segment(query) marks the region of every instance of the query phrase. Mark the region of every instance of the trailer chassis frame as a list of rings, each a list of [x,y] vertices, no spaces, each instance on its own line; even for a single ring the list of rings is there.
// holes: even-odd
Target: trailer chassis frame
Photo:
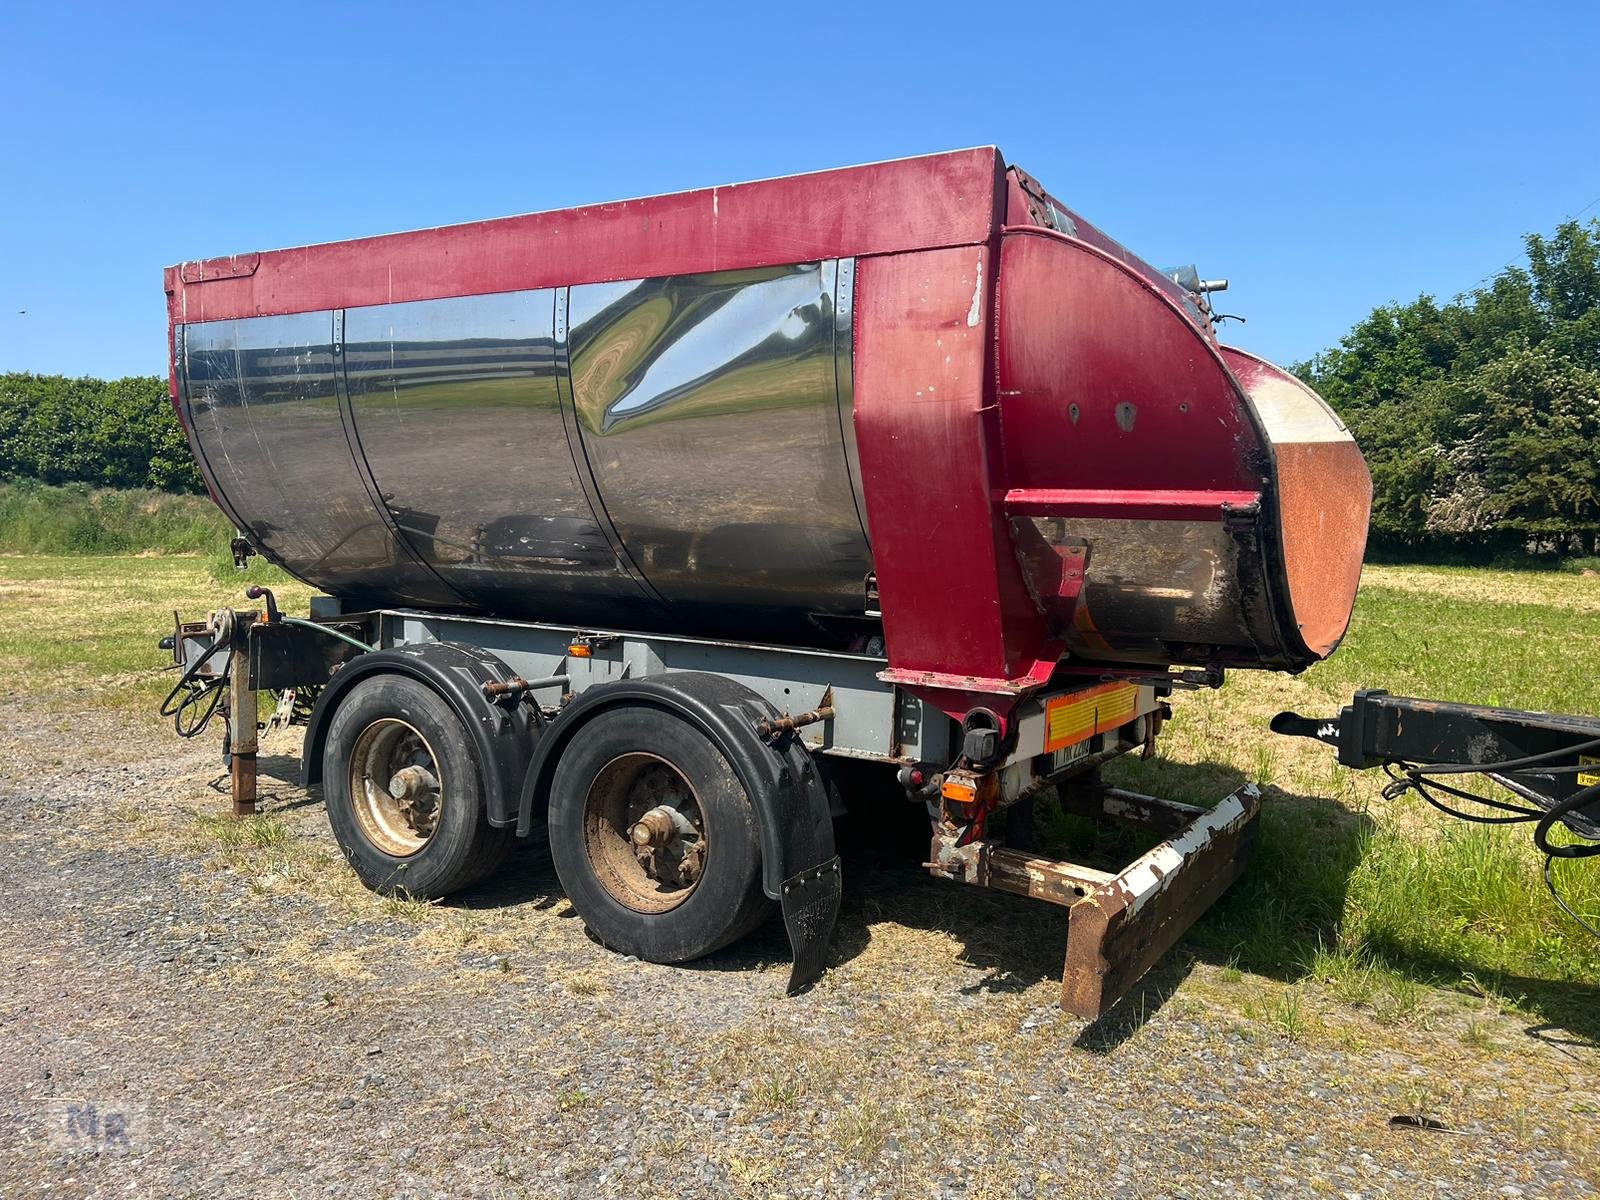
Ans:
[[[465,652],[486,664],[477,721],[503,724],[510,711],[529,713],[529,726],[552,734],[592,689],[615,694],[675,678],[718,678],[747,692],[766,715],[750,725],[749,736],[770,747],[778,738],[803,755],[870,759],[922,775],[919,765],[959,758],[953,722],[908,691],[884,682],[878,656],[616,631],[576,631],[568,627],[408,609],[349,612],[325,601],[313,604],[313,621],[366,632],[377,656],[356,655],[323,638],[302,646],[306,633],[258,612],[230,613],[232,638],[218,653],[232,657],[228,714],[233,745],[234,812],[243,816],[255,811],[254,762],[257,689],[329,685],[322,700],[337,702],[345,666],[353,677],[381,669],[376,660],[436,651]],[[963,783],[985,798],[978,809],[951,800],[928,800],[935,818],[929,870],[936,876],[1045,901],[1068,909],[1068,945],[1060,995],[1061,1008],[1087,1019],[1098,1019],[1120,1000],[1243,871],[1254,843],[1262,793],[1247,783],[1210,809],[1103,786],[1095,770],[1102,761],[1154,742],[1164,704],[1123,728],[1102,727],[1083,743],[1091,752],[1001,798],[998,766],[990,775],[963,769],[907,785],[908,799],[938,797],[942,779]],[[1166,839],[1115,873],[1031,854],[983,836],[987,816],[1054,786],[1064,809],[1090,818],[1157,830]],[[839,861],[829,852],[767,892],[781,901],[797,955],[791,990],[820,974],[839,891]],[[530,829],[528,795],[515,807],[508,796],[489,804],[490,823]],[[204,624],[179,625],[174,657],[181,664],[200,655]],[[321,760],[314,743],[324,705],[312,717],[303,774],[315,783]]]

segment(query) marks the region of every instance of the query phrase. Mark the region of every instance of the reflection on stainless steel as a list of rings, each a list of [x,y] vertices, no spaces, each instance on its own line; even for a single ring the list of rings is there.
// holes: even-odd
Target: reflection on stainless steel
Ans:
[[[573,401],[585,453],[607,512],[633,561],[655,589],[672,603],[798,615],[811,612],[860,614],[870,560],[850,480],[840,416],[834,304],[822,264],[575,287],[570,292],[570,372]]]
[[[545,289],[194,325],[179,330],[183,390],[198,446],[226,503],[270,554],[300,576],[336,594],[454,607],[476,606],[508,616],[650,627],[670,605],[678,622],[692,608],[720,632],[760,635],[820,618],[862,616],[870,560],[861,517],[850,398],[850,263],[827,263],[554,290]]]
[[[1261,592],[1259,549],[1241,555],[1240,537],[1253,541],[1254,533],[1229,529],[1219,522],[1158,521],[1041,517],[1011,519],[1012,534],[1030,589],[1050,619],[1053,631],[1081,656],[1164,662],[1176,647],[1215,647],[1223,660],[1234,656],[1229,651],[1249,651],[1272,635],[1271,629],[1255,627],[1266,616],[1249,598]],[[1048,567],[1062,547],[1086,547],[1087,569],[1082,594],[1076,605],[1055,600],[1055,584]]]
[[[621,620],[645,595],[609,544],[579,481],[560,412],[554,327],[555,292],[548,289],[350,309],[347,315],[345,360],[354,420],[362,449],[386,506],[417,554],[468,600],[493,611],[519,611],[548,619]]]
[[[347,437],[336,388],[332,313],[325,312],[200,323],[183,329],[180,396],[200,450],[229,506],[270,556],[317,585],[353,596],[397,596],[418,603],[447,603],[456,599],[398,543],[363,483]]]
[[[835,269],[833,294],[835,301],[835,369],[841,427],[849,477],[859,521],[870,547],[870,537],[857,443],[854,415],[853,332],[855,259],[841,259],[832,264]]]

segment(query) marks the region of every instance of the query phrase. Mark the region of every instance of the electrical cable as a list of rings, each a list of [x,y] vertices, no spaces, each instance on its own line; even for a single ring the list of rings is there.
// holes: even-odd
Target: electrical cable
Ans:
[[[1555,823],[1570,813],[1600,797],[1600,783],[1579,790],[1556,804],[1542,816],[1534,832],[1534,840],[1537,847],[1549,857],[1577,859],[1593,857],[1600,854],[1600,843],[1585,845],[1573,844],[1557,845],[1550,842],[1548,836]]]
[[[231,675],[231,654],[221,674],[207,679],[199,679],[200,672],[225,636],[220,633],[199,654],[193,665],[185,671],[163,701],[159,711],[161,716],[173,718],[175,730],[180,737],[193,738],[203,732],[219,709]]]
[[[1484,764],[1427,764],[1407,767],[1408,772],[1424,775],[1469,774],[1485,773],[1504,774],[1519,773],[1537,765],[1600,748],[1600,737],[1589,741],[1539,754],[1516,759]],[[1585,769],[1583,763],[1566,767],[1545,769],[1563,772]]]
[[[1391,782],[1381,792],[1385,799],[1392,801],[1412,790],[1432,806],[1453,817],[1473,823],[1490,825],[1534,823],[1533,844],[1545,857],[1543,879],[1557,905],[1587,932],[1600,939],[1600,927],[1575,911],[1562,895],[1551,870],[1556,859],[1579,860],[1600,856],[1600,841],[1587,844],[1553,844],[1549,833],[1564,817],[1600,799],[1600,783],[1584,787],[1545,809],[1509,803],[1441,782],[1438,776],[1467,774],[1510,775],[1535,771],[1549,776],[1594,770],[1593,763],[1550,767],[1540,765],[1600,747],[1600,739],[1525,758],[1485,764],[1413,764],[1394,759],[1381,764]],[[1439,799],[1435,791],[1499,811],[1502,815],[1466,812]]]
[[[1554,858],[1547,855],[1543,870],[1543,877],[1547,887],[1558,905],[1568,916],[1598,939],[1600,939],[1600,927],[1592,923],[1573,909],[1563,897],[1553,878],[1552,869]]]
[[[213,617],[215,633],[164,699],[160,708],[160,716],[173,718],[175,731],[183,738],[194,738],[203,732],[220,709],[231,676],[232,654],[228,656],[220,675],[202,678],[201,671],[218,648],[232,640],[234,619],[231,611],[221,610]],[[364,652],[373,651],[372,646],[326,625],[294,617],[279,617],[282,623],[313,630],[347,643]]]

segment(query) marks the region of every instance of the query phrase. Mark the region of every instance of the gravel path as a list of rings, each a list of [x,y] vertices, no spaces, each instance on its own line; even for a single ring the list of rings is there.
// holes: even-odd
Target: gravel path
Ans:
[[[320,809],[287,784],[268,782],[270,819],[241,826],[222,819],[215,742],[181,743],[143,716],[61,712],[32,697],[9,696],[0,762],[0,1197],[637,1196],[1591,1196],[1600,1053],[1587,1037],[1526,1037],[1528,1021],[1475,1012],[1470,1047],[1447,1015],[1430,1028],[1383,1029],[1335,1005],[1306,1023],[1251,1018],[1252,1004],[1282,987],[1176,957],[1116,1020],[1089,1027],[1053,1008],[1065,919],[1046,907],[933,882],[908,865],[859,847],[847,857],[847,895],[831,972],[805,997],[782,999],[787,951],[779,924],[692,970],[623,961],[591,942],[565,902],[542,846],[528,846],[488,885],[453,906],[387,901],[361,890],[337,856]],[[1460,1132],[1391,1130],[1391,1114],[1423,1110]],[[288,778],[295,760],[285,753],[264,766]]]

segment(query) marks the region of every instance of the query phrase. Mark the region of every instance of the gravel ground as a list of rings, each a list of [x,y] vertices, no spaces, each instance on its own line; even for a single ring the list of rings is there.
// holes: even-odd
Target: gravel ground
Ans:
[[[491,883],[451,906],[388,901],[361,890],[339,859],[320,808],[286,783],[266,780],[268,819],[241,825],[223,819],[215,742],[183,743],[144,716],[84,711],[11,695],[0,755],[0,1196],[1034,1196],[1592,1196],[1600,1053],[1591,1037],[1531,1028],[1528,1019],[1454,996],[1423,1026],[1384,1028],[1337,1004],[1273,1011],[1283,986],[1175,955],[1115,1017],[1088,1026],[1053,1007],[1065,917],[1049,907],[938,883],[868,845],[846,855],[847,893],[830,974],[804,997],[782,999],[787,951],[778,922],[706,963],[677,970],[622,960],[593,943],[570,912],[541,845],[526,846]],[[1390,1129],[1392,1114],[1423,1111],[1452,1132]],[[293,746],[269,744],[265,770],[292,778]]]

